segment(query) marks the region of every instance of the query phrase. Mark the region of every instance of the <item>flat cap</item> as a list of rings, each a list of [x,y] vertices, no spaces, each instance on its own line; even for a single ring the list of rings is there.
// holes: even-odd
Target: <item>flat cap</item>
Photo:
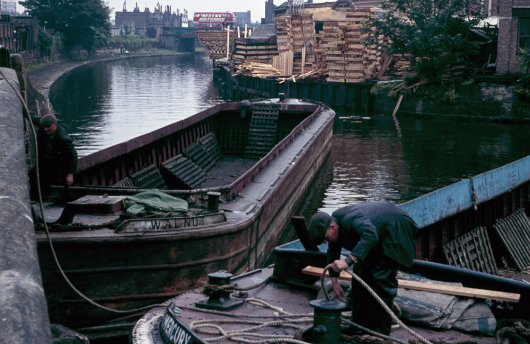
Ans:
[[[316,212],[311,218],[309,225],[309,237],[312,242],[317,245],[321,244],[325,238],[325,234],[327,229],[330,225],[332,221],[332,217],[328,214],[324,212]]]
[[[55,115],[51,114],[45,114],[40,120],[40,126],[45,127],[47,127],[57,122],[57,119]]]

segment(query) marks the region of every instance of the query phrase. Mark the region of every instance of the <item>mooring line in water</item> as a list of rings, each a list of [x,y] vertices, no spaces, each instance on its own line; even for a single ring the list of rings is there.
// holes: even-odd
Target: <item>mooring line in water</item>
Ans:
[[[53,259],[61,275],[69,287],[79,296],[84,300],[96,307],[109,312],[121,314],[127,314],[150,309],[162,305],[160,304],[155,304],[128,310],[119,310],[107,307],[98,303],[87,296],[77,289],[66,275],[57,257],[45,218],[44,211],[42,194],[41,189],[39,163],[37,157],[35,165],[39,206],[39,208],[44,224],[44,229]],[[20,92],[5,75],[0,69],[0,75],[14,91],[21,102],[26,111],[22,113],[26,118],[28,120],[32,135],[35,142],[35,153],[38,153],[39,147],[38,149],[37,134],[35,128],[31,119],[30,112],[25,99]]]
[[[433,344],[429,341],[416,332],[411,329],[402,322],[395,314],[377,294],[365,281],[352,271],[346,269],[344,271],[351,275],[353,279],[354,279],[364,287],[376,300],[391,317],[401,327],[410,334],[415,337],[421,342],[425,344]],[[380,337],[384,336],[388,339],[400,343],[406,343],[388,336],[387,336],[375,331],[362,327],[362,326],[351,321],[346,321],[351,323],[355,326],[363,329],[370,333]],[[321,283],[322,289],[327,300],[329,300],[329,295],[328,295],[324,285],[324,277],[326,277],[326,272],[331,269],[332,264],[328,264],[324,269],[321,276]]]

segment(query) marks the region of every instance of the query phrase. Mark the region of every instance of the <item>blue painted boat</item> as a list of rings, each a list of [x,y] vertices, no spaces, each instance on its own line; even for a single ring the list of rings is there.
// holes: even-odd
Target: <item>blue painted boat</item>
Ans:
[[[462,181],[402,204],[403,209],[409,212],[421,228],[416,250],[418,258],[406,272],[417,274],[436,280],[460,282],[465,287],[521,294],[518,303],[512,303],[501,312],[496,311],[495,316],[530,320],[530,283],[518,280],[446,264],[443,247],[480,227],[486,227],[486,235],[491,235],[492,250],[496,259],[510,252],[493,236],[498,220],[529,209],[530,156],[499,168]],[[265,317],[265,311],[248,302],[232,300],[225,294],[226,300],[243,304],[237,308],[208,313],[198,307],[213,300],[197,289],[169,300],[161,307],[151,310],[136,324],[132,334],[132,342],[136,344],[173,343],[204,343],[214,339],[220,343],[230,342],[225,335],[231,331],[242,337],[259,334],[245,332],[246,326],[241,319],[247,315],[256,321],[255,317]],[[274,268],[266,268],[229,278],[229,282],[245,292],[232,296],[233,299],[250,300],[260,299],[276,308],[266,316],[276,320],[284,311],[293,314],[309,314],[313,312],[308,302],[317,297],[314,287],[318,277],[303,274],[302,269],[308,266],[323,267],[327,264],[326,243],[320,245],[318,250],[306,250],[304,236],[299,234],[301,239],[278,246],[274,249],[275,259]],[[433,341],[446,342],[468,342],[495,343],[496,338],[450,330],[451,334],[414,327],[416,332]],[[289,331],[283,328],[269,327],[264,329],[254,330],[266,337],[284,335]],[[392,331],[392,335],[404,342],[413,338],[400,329]],[[300,333],[292,332],[292,340],[300,339]],[[225,330],[215,334],[214,326]],[[511,277],[521,277],[516,272]],[[202,326],[210,326],[207,332]],[[280,323],[289,321],[284,318]]]

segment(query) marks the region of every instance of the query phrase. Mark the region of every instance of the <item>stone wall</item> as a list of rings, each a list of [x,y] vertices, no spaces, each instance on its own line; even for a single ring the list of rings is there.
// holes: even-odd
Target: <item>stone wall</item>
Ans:
[[[482,119],[487,119],[513,121],[530,121],[530,103],[518,98],[513,91],[514,86],[510,84],[499,84],[487,82],[483,82],[474,85],[461,93],[456,103],[443,102],[428,98],[411,95],[405,95],[397,114],[413,115],[437,116]],[[389,97],[387,91],[380,91],[375,96],[375,100],[374,113],[392,114],[398,97]]]

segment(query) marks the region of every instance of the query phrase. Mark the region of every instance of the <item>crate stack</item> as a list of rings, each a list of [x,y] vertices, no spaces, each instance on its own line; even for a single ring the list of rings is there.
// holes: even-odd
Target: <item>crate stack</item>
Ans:
[[[214,60],[226,57],[227,53],[226,49],[227,43],[227,30],[197,30],[197,37],[201,45],[208,49],[210,58]],[[230,30],[230,46],[232,46],[236,34],[234,30]]]
[[[235,65],[247,62],[258,62],[271,64],[273,57],[278,55],[278,51],[277,47],[276,40],[274,37],[269,39],[264,39],[240,38],[235,39],[235,46],[233,54],[233,61]]]
[[[381,67],[382,53],[380,46],[376,44],[365,46],[364,41],[374,34],[365,31],[368,21],[375,13],[375,9],[365,8],[341,8],[340,10],[346,12],[346,20],[332,21],[324,21],[323,30],[318,34],[320,45],[318,51],[322,56],[325,63],[325,67],[328,71],[328,76],[327,81],[334,82],[361,82],[375,78]],[[382,36],[377,39],[382,41]]]
[[[287,62],[288,66],[274,66],[277,68],[285,71],[288,70],[292,74],[299,74],[303,72],[307,72],[315,68],[317,60],[315,53],[316,37],[314,27],[314,22],[311,15],[280,16],[276,18],[277,39],[278,52],[279,56],[292,57],[292,61],[282,61],[283,65]]]

